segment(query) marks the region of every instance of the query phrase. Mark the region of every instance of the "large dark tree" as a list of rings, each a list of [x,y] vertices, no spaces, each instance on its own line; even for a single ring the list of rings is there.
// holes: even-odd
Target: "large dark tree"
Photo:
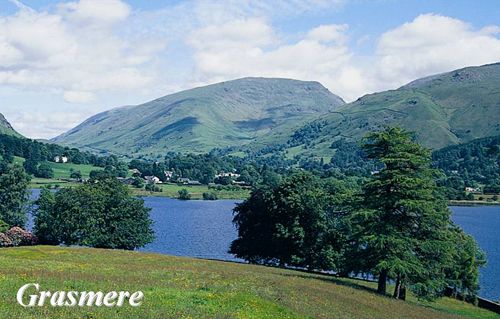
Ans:
[[[11,227],[24,227],[27,220],[26,212],[29,199],[29,184],[30,178],[23,168],[23,167],[17,164],[12,164],[2,163],[0,166],[0,219],[7,223]]]
[[[388,278],[396,281],[394,297],[405,300],[408,285],[421,296],[432,297],[443,291],[445,283],[442,268],[451,246],[447,238],[450,221],[450,212],[447,206],[447,202],[440,194],[435,181],[437,172],[429,168],[430,162],[430,152],[413,141],[413,134],[396,127],[388,127],[383,131],[369,134],[363,147],[367,157],[385,166],[364,185],[363,194],[359,209],[353,215],[353,237],[362,269],[358,269],[378,275],[378,292],[385,295]]]
[[[101,175],[96,179],[92,180],[80,187],[64,189],[54,193],[44,189],[37,202],[38,207],[34,213],[35,221],[34,231],[37,235],[41,243],[89,246],[99,248],[113,248],[130,250],[147,245],[154,239],[154,233],[151,228],[152,222],[149,216],[150,209],[145,207],[142,199],[134,198],[127,187],[111,176]]]
[[[337,244],[334,224],[335,220],[331,213],[331,208],[334,201],[334,196],[327,192],[323,182],[310,173],[300,172],[290,176],[273,188],[265,187],[254,191],[249,199],[235,208],[234,222],[238,230],[239,237],[232,243],[230,252],[241,258],[254,263],[295,266],[310,269],[336,269],[338,260],[340,256],[340,249]]]

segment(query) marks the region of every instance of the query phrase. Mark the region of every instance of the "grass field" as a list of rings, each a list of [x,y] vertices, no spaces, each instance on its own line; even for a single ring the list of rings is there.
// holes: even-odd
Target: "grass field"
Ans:
[[[461,316],[479,318],[496,318],[495,314],[462,302],[446,298],[431,304],[421,303],[411,297],[407,303],[375,294],[374,284],[360,280],[342,279],[268,267],[177,257],[147,253],[80,248],[36,246],[34,247],[6,248],[0,250],[0,318],[43,318],[47,317],[125,318],[205,317],[228,318],[444,318],[455,318]],[[54,291],[142,291],[145,296],[143,305],[134,309],[126,303],[122,308],[90,307],[64,307],[22,308],[16,301],[17,290],[26,283],[40,283],[41,290]]]
[[[70,178],[71,169],[80,171],[83,178],[88,178],[91,171],[96,170],[103,170],[103,168],[90,165],[67,163],[42,162],[41,162],[42,163],[47,163],[52,169],[54,173],[54,179],[63,178]],[[14,162],[22,164],[26,159],[19,157],[14,157]]]
[[[158,184],[156,185],[163,189],[163,192],[150,192],[143,189],[139,189],[133,188],[133,194],[139,196],[167,197],[174,198],[178,198],[178,191],[182,189],[186,189],[191,195],[191,199],[203,199],[203,193],[216,193],[219,199],[243,199],[248,198],[250,194],[250,190],[246,189],[242,189],[238,191],[230,191],[224,190],[218,191],[214,189],[210,189],[205,185],[196,185],[192,186],[184,185],[180,186],[176,184]]]

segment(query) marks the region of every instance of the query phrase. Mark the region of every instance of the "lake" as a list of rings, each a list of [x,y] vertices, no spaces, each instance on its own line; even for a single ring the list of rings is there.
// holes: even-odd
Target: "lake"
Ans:
[[[154,228],[157,237],[155,241],[139,251],[142,251],[181,256],[223,260],[242,261],[227,253],[231,242],[236,238],[237,234],[232,222],[233,215],[232,210],[239,201],[231,200],[205,201],[184,201],[162,197],[148,197],[144,198],[146,206],[152,208],[151,217],[155,222]],[[480,246],[487,254],[488,263],[486,267],[481,270],[481,296],[488,299],[500,300],[500,250],[499,246],[500,232],[500,206],[485,206],[463,207],[451,207],[453,221],[476,239]],[[33,190],[34,198],[39,194],[39,190]]]

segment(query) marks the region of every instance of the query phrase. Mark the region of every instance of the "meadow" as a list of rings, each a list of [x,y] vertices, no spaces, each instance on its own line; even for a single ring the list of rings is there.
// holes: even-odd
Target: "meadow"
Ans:
[[[132,188],[133,194],[137,196],[160,197],[178,198],[179,194],[178,195],[179,190],[186,189],[189,193],[192,199],[196,200],[203,199],[203,193],[213,193],[217,194],[218,199],[244,199],[249,197],[250,193],[250,189],[241,189],[237,191],[231,191],[225,190],[217,191],[216,189],[210,188],[206,185],[188,185],[166,184],[156,184],[164,191],[160,192],[152,192],[141,189]]]
[[[497,318],[496,314],[456,300],[445,298],[433,303],[420,302],[411,296],[407,302],[377,295],[373,283],[360,280],[344,279],[289,270],[252,265],[169,256],[156,254],[113,250],[43,246],[3,248],[0,254],[0,317],[7,318],[30,317],[36,318],[45,317],[130,318],[203,317],[226,318],[439,318],[467,317],[472,318]],[[24,308],[17,304],[15,297],[18,289],[26,283],[40,283],[42,290],[55,291],[117,291],[126,290],[133,292],[140,290],[145,294],[143,306],[135,308],[125,304],[122,308],[91,307],[62,307]]]

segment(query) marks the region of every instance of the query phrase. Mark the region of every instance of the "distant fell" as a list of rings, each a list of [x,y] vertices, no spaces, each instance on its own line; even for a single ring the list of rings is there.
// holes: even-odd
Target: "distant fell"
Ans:
[[[243,78],[188,90],[166,96],[141,105],[122,107],[98,114],[88,119],[73,129],[52,140],[69,146],[100,151],[107,151],[119,154],[134,156],[161,156],[170,151],[189,153],[207,152],[215,148],[240,147],[272,132],[280,134],[330,112],[346,103],[317,82],[309,82],[287,79],[251,78]]]
[[[430,149],[439,149],[446,146],[462,143],[475,139],[500,134],[500,63],[476,67],[469,67],[416,80],[398,89],[366,95],[296,129],[291,130],[286,134],[264,136],[259,143],[280,143],[285,144],[289,155],[314,155],[318,157],[330,157],[335,150],[331,146],[334,141],[341,139],[359,141],[366,133],[379,130],[385,125],[399,125],[406,129],[416,132],[417,140]]]
[[[11,124],[10,124],[4,116],[4,115],[0,113],[0,134],[15,135],[13,136],[22,137],[20,136],[22,135],[15,131]]]

